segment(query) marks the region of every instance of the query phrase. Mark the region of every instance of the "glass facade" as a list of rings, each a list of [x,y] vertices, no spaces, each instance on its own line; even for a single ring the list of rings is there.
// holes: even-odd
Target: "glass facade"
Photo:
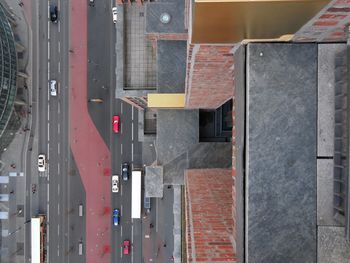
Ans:
[[[9,22],[6,16],[2,5],[0,3],[0,137],[2,136],[9,122],[13,108],[17,90],[16,82],[17,74],[17,56],[15,48],[15,42],[13,33]]]

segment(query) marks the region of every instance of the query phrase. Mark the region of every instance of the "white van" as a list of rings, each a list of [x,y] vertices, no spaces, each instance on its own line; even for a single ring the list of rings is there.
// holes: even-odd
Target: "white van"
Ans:
[[[79,243],[78,249],[78,253],[80,256],[83,255],[83,243],[81,240]]]

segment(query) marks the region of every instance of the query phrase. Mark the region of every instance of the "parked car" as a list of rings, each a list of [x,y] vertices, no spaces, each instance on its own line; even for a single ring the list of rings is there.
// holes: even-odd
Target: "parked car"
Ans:
[[[112,121],[112,128],[114,133],[119,133],[120,125],[120,117],[118,115],[114,115]]]
[[[50,5],[50,18],[51,22],[56,23],[57,23],[58,19],[58,9],[56,5]]]
[[[38,171],[41,172],[45,172],[46,170],[46,156],[43,154],[39,154],[38,157]]]
[[[119,176],[117,175],[113,175],[112,178],[112,192],[116,193],[119,192]]]
[[[50,95],[53,96],[57,96],[57,81],[55,80],[50,80],[50,86],[49,84],[50,90]]]
[[[151,208],[151,201],[150,197],[148,197],[144,196],[144,207],[148,213],[150,212]]]
[[[122,177],[124,181],[127,181],[129,178],[129,172],[130,172],[129,168],[129,164],[126,162],[125,161],[122,165]]]
[[[113,23],[117,23],[117,7],[113,7],[112,9],[112,13]]]
[[[130,252],[130,241],[128,240],[124,240],[123,243],[123,253],[124,255],[128,255]]]
[[[120,214],[118,209],[114,209],[113,212],[113,222],[114,226],[118,226],[119,224],[120,218]]]

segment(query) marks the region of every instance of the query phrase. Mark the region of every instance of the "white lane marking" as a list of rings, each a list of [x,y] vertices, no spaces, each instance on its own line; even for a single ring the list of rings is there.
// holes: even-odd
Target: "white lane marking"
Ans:
[[[50,60],[50,42],[48,42],[48,60]]]
[[[122,156],[123,152],[123,144],[121,144],[121,149],[120,147],[121,153]]]
[[[134,141],[134,122],[132,122],[132,141]]]
[[[50,40],[50,21],[48,21],[48,40]]]
[[[49,204],[47,204],[47,212],[48,220],[48,222],[50,217],[48,216],[50,215],[49,210]],[[48,227],[47,229],[49,229]]]
[[[60,213],[60,208],[59,210],[60,206],[58,203],[58,207],[57,210],[58,216]],[[58,234],[59,236],[59,233]]]
[[[57,131],[59,135],[60,132],[60,124],[58,122],[58,124]],[[59,143],[58,144],[59,146]]]
[[[58,246],[57,254],[59,257],[60,254],[59,247],[59,243]]]
[[[49,184],[47,184],[47,202],[49,202]]]
[[[60,114],[60,103],[58,103],[58,114]]]
[[[156,232],[158,232],[158,217],[159,213],[158,206],[158,198],[156,198],[156,223],[155,221],[156,227]]]
[[[121,231],[120,232],[122,238],[123,233],[122,235],[123,231],[123,228],[121,224]]]
[[[121,197],[123,194],[123,184],[121,184],[120,187],[121,193]]]
[[[60,42],[58,42],[58,53],[60,53]]]
[[[134,107],[132,107],[132,122],[134,119]]]
[[[121,101],[121,114],[123,114],[123,103]]]
[[[60,82],[57,83],[58,90],[58,94],[60,94]]]
[[[122,135],[123,131],[123,125],[124,124],[120,123],[120,132]]]
[[[58,189],[57,190],[59,196],[60,193],[60,185],[58,183]]]
[[[48,2],[48,15],[47,13],[49,19],[50,18],[50,14],[49,16],[50,10],[49,12],[50,7],[49,0]],[[49,24],[49,21],[48,22]]]
[[[122,258],[122,248],[120,251],[120,258]],[[122,236],[122,235],[121,234],[121,236]]]
[[[58,23],[58,32],[60,32],[60,20]]]
[[[58,223],[58,227],[57,231],[58,237],[59,235],[60,225]]]
[[[60,143],[58,143],[58,155],[60,155]]]
[[[133,155],[134,149],[134,145],[132,142],[132,149],[131,153],[132,163],[134,160],[134,153]]]
[[[50,129],[50,124],[48,121],[48,143],[50,140],[50,131],[49,133]]]
[[[60,174],[60,165],[59,162],[57,168],[58,166],[58,174]]]
[[[60,60],[58,63],[58,72],[59,74],[61,69],[60,64]]]
[[[47,153],[47,159],[49,160],[50,159],[49,154],[50,156],[50,150],[49,143],[48,141],[48,145],[47,150],[48,148]],[[48,162],[47,164],[48,176],[49,178],[50,173],[49,172],[49,168],[50,164]]]
[[[50,119],[50,106],[48,102],[48,110],[47,108],[48,116],[48,122]],[[49,96],[49,93],[48,94]]]
[[[132,222],[131,235],[131,244],[133,244],[134,237],[133,234],[133,229],[134,223],[133,225],[133,220],[132,218]],[[135,253],[131,253],[131,262],[133,262],[133,254]]]

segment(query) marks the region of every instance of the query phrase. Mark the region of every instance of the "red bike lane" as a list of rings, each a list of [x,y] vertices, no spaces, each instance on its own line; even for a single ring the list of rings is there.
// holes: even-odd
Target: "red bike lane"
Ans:
[[[70,115],[70,144],[86,193],[86,247],[86,263],[106,263],[110,261],[110,228],[111,224],[110,183],[110,153],[107,146],[101,137],[90,117],[87,106],[87,0],[75,0],[70,2],[70,45],[69,56],[70,64],[70,93],[69,97]]]

